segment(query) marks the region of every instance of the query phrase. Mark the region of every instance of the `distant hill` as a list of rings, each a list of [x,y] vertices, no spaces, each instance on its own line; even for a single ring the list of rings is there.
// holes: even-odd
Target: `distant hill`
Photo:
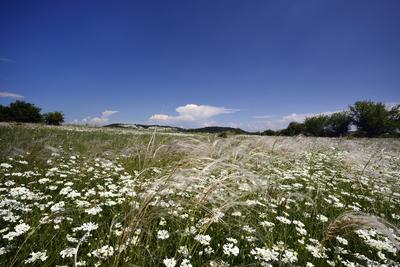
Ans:
[[[227,132],[235,134],[253,134],[239,128],[226,127],[214,126],[204,127],[191,129],[187,129],[178,127],[160,125],[156,125],[134,124],[118,123],[114,123],[105,126],[103,127],[118,128],[143,129],[154,129],[154,128],[166,130],[171,131],[181,132],[194,133],[220,133]]]
[[[103,127],[114,128],[120,128],[139,129],[156,129],[154,128],[167,130],[174,131],[183,131],[184,129],[182,128],[170,126],[156,125],[135,124],[119,123],[114,123],[112,124],[111,124],[103,126]]]
[[[217,133],[228,132],[236,134],[250,134],[250,133],[239,128],[226,127],[214,126],[208,126],[210,127],[206,127],[191,129],[184,129],[185,132],[191,132],[210,133]]]

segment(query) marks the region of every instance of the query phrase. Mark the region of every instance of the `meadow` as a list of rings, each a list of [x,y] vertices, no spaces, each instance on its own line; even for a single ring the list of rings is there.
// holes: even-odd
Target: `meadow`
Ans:
[[[168,267],[217,266],[400,266],[400,140],[391,138],[369,139],[231,135],[224,138],[211,134],[189,134],[150,130],[113,129],[66,126],[57,127],[33,125],[1,124],[0,129],[0,266],[164,266]]]

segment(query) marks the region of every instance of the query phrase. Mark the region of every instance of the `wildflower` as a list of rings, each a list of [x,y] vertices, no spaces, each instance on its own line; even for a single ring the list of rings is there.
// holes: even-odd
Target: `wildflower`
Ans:
[[[164,240],[169,238],[169,236],[170,236],[168,231],[166,230],[158,230],[157,235],[157,239]]]
[[[8,163],[2,163],[1,162],[0,167],[3,168],[7,169],[12,168],[12,165]]]
[[[223,245],[223,252],[224,254],[229,256],[230,255],[237,256],[239,253],[239,248],[232,243],[228,243]]]
[[[306,250],[310,252],[313,256],[313,257],[318,258],[324,258],[325,256],[324,251],[323,253],[323,248],[318,245],[315,246],[311,245],[306,245]]]
[[[212,255],[210,254],[214,253],[214,251],[212,247],[211,246],[207,246],[204,250],[204,252],[208,255]]]
[[[317,217],[318,220],[324,223],[328,221],[328,218],[325,216],[321,214],[318,214]]]
[[[19,236],[27,232],[30,228],[30,226],[28,224],[22,223],[18,225],[17,224],[14,228],[14,231],[10,232],[2,237],[5,239],[12,240],[14,239],[14,238]]]
[[[344,245],[348,245],[348,241],[346,239],[339,236],[336,236],[336,238],[338,241],[340,243]]]
[[[239,211],[236,211],[234,212],[230,215],[237,217],[241,217],[242,215],[243,214]]]
[[[86,209],[85,212],[90,215],[95,215],[101,212],[102,210],[102,208],[100,207],[92,207],[94,208]]]
[[[298,258],[297,257],[297,252],[295,252],[292,250],[288,250],[290,249],[286,250],[285,250],[282,257],[282,262],[287,263],[292,263],[296,262]]]
[[[77,253],[77,249],[75,248],[67,248],[63,250],[59,253],[62,258],[68,258],[72,257]]]
[[[248,225],[244,225],[243,228],[243,230],[249,233],[255,233],[256,231],[254,228]]]
[[[180,267],[193,267],[191,263],[190,264],[190,260],[186,259],[183,259],[180,265]]]
[[[166,225],[166,221],[165,218],[161,217],[159,224],[161,226],[165,226]]]
[[[187,247],[188,246],[180,246],[178,250],[178,254],[179,253],[186,257],[189,256],[189,251]]]
[[[165,258],[163,261],[164,265],[167,267],[172,267],[176,266],[176,262],[177,263],[175,259],[173,258]]]
[[[112,246],[106,245],[102,247],[93,251],[92,250],[92,255],[93,255],[98,258],[102,259],[106,259],[110,257],[114,254],[114,248]]]
[[[46,255],[46,251],[42,251],[44,252],[31,252],[31,257],[24,261],[25,264],[32,263],[38,260],[41,260],[43,262],[49,257]]]
[[[267,249],[261,248],[254,248],[256,249],[252,249],[250,252],[251,255],[254,255],[255,259],[258,259],[267,262],[273,261],[277,261],[278,259],[279,254],[277,251],[269,249],[268,247]]]
[[[73,228],[72,231],[74,232],[79,231],[90,232],[95,230],[98,229],[98,224],[90,222],[86,223],[85,222],[82,226]]]
[[[288,219],[288,218],[281,216],[277,216],[276,219],[281,222],[285,224],[291,224],[291,220]]]
[[[203,245],[209,245],[211,240],[211,237],[208,235],[196,235],[194,239]]]
[[[262,221],[258,223],[260,224],[260,225],[264,227],[271,228],[275,226],[275,224],[271,222],[267,221]]]
[[[64,211],[65,202],[63,201],[61,201],[57,203],[52,206],[51,206],[50,210],[53,212],[59,212]]]

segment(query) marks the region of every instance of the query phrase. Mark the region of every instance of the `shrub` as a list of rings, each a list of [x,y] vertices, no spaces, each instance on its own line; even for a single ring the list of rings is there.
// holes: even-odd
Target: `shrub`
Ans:
[[[43,115],[43,117],[44,121],[49,125],[59,125],[64,122],[64,116],[62,112],[50,112]]]

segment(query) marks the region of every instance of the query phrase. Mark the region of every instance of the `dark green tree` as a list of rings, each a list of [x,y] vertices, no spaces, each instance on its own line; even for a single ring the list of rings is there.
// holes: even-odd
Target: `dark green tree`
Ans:
[[[266,130],[260,134],[264,135],[271,136],[277,135],[276,134],[276,132],[274,130],[268,129]]]
[[[352,119],[353,124],[357,127],[358,134],[363,136],[372,137],[376,137],[380,136],[386,132],[390,131],[391,124],[390,119],[390,112],[386,108],[384,104],[380,102],[376,103],[369,101],[358,101],[350,107],[350,111]]]
[[[292,136],[298,135],[304,133],[305,128],[304,124],[297,122],[293,122],[295,121],[291,122],[290,122],[287,128],[283,130],[280,131],[280,133],[281,135]]]
[[[387,131],[390,135],[395,136],[399,136],[400,134],[400,105],[399,105],[392,107],[388,112],[388,122]]]
[[[324,115],[320,115],[312,117],[307,117],[304,122],[305,132],[307,135],[316,136],[326,136],[325,128],[328,120],[328,116]]]
[[[42,116],[40,113],[41,109],[37,107],[33,104],[18,100],[10,104],[9,108],[10,114],[10,121],[21,122],[29,122],[34,123],[41,122],[42,120]]]
[[[1,122],[5,122],[10,121],[10,108],[7,106],[0,105],[0,120]]]
[[[49,125],[59,125],[64,122],[64,116],[62,112],[48,112],[50,113],[45,113],[43,116],[43,120]]]
[[[347,135],[349,131],[349,127],[351,123],[352,119],[349,114],[348,112],[339,112],[329,115],[325,124],[325,134],[330,137],[339,137]]]

